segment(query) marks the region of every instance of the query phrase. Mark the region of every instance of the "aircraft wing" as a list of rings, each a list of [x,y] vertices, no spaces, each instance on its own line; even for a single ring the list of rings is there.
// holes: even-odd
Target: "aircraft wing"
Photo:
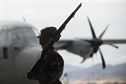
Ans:
[[[65,49],[72,44],[75,40],[71,40],[67,39],[69,40],[60,40],[54,44],[54,47],[59,50],[61,49]],[[126,44],[126,39],[103,39],[102,42],[103,40],[104,44]],[[91,40],[93,39],[91,39],[80,39],[80,40],[89,42],[87,41]]]
[[[103,43],[106,44],[126,44],[126,39],[102,39]],[[91,41],[93,39],[82,39],[80,40],[87,41]]]
[[[107,44],[126,44],[126,39],[107,39],[103,40],[104,43]]]

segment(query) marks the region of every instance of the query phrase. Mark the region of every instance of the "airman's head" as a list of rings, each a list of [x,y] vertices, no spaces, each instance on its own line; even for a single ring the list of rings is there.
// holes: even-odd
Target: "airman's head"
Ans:
[[[57,30],[56,27],[47,27],[43,29],[42,28],[40,35],[38,37],[41,45],[43,46],[47,44],[49,42],[50,38],[52,38],[55,34]],[[60,37],[61,36],[57,37],[56,41],[58,41]]]

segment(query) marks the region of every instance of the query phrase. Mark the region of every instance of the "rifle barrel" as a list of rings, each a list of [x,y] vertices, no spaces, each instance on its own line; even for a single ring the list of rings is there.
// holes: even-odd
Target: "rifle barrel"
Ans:
[[[59,28],[57,31],[58,35],[59,34],[62,32],[66,25],[71,19],[75,14],[82,5],[82,4],[81,2],[78,6],[70,15]]]

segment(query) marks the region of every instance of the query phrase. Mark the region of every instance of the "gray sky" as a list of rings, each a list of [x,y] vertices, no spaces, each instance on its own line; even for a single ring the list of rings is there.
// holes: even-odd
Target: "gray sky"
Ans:
[[[39,29],[44,28],[48,26],[54,26],[59,27],[64,21],[79,4],[81,1],[82,5],[82,6],[76,14],[74,18],[70,21],[66,28],[62,33],[62,35],[61,39],[72,39],[87,38],[91,38],[91,33],[89,25],[87,20],[87,16],[89,17],[94,27],[95,33],[96,31],[97,36],[101,33],[108,24],[110,24],[110,25],[107,31],[103,37],[103,39],[106,38],[125,38],[126,40],[126,1],[124,0],[0,0],[0,20],[12,20],[23,21],[22,17],[25,17],[26,21],[27,22],[33,25]],[[100,47],[104,55],[107,64],[117,64],[126,62],[126,45],[118,45],[120,46],[119,50],[118,50],[106,45]],[[94,57],[94,59],[90,59],[86,61],[82,64],[80,64],[81,59],[82,60],[79,56],[75,55],[72,54],[65,51],[60,51],[60,52],[63,56],[65,63],[73,65],[81,66],[86,67],[98,63],[102,63],[100,57],[98,52]]]

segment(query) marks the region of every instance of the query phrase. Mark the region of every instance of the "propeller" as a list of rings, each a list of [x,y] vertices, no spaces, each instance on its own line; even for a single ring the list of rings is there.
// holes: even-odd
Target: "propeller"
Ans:
[[[94,38],[96,38],[96,37],[93,27],[89,18],[87,17],[91,30],[93,39]]]
[[[100,35],[99,38],[101,39],[108,28],[110,24],[108,24],[104,30]]]
[[[89,17],[87,17],[89,25],[91,29],[92,36],[92,40],[88,41],[90,40],[87,41],[90,42],[93,48],[93,55],[95,52],[96,54],[98,50],[100,53],[101,58],[102,62],[102,66],[104,70],[106,68],[106,64],[104,58],[104,57],[100,48],[99,47],[104,44],[105,44],[102,39],[102,38],[106,31],[109,26],[109,23],[104,30],[97,39],[94,29],[90,20]],[[118,46],[111,44],[107,44],[113,47],[118,48]]]
[[[102,65],[103,69],[105,69],[106,66],[104,58],[102,53],[99,47],[99,51],[101,56],[102,63],[103,67]]]
[[[99,39],[102,39],[103,36],[110,24],[109,23],[101,34],[100,33]],[[107,44],[109,45],[116,48],[120,48],[119,47],[113,44]],[[104,44],[105,44],[105,43],[104,42]]]

